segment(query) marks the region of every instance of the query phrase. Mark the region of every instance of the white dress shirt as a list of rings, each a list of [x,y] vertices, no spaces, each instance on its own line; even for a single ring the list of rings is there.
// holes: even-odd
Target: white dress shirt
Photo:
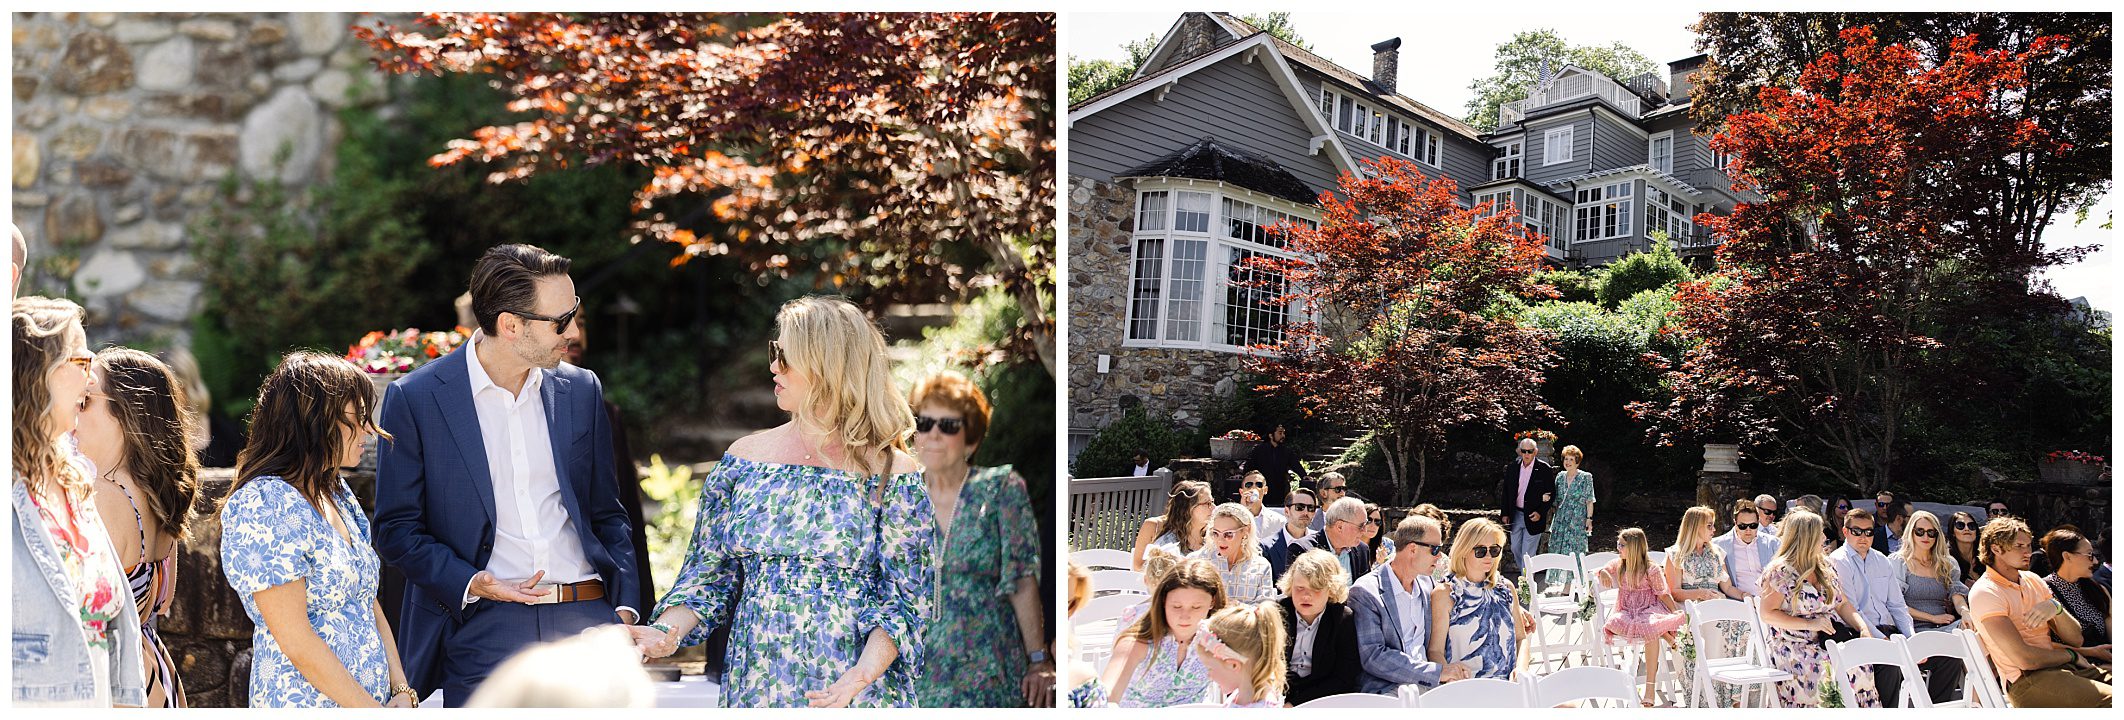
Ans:
[[[1731,555],[1733,566],[1732,580],[1735,586],[1751,597],[1761,595],[1760,579],[1762,568],[1757,543],[1762,542],[1762,536],[1758,535],[1757,541],[1750,543],[1743,543],[1736,534],[1733,544],[1734,551]]]
[[[482,331],[475,331],[466,363],[495,500],[496,519],[492,552],[484,569],[503,581],[523,581],[543,569],[543,583],[572,583],[601,577],[588,561],[573,522],[564,506],[541,391],[547,371],[532,367],[518,394],[496,384],[482,365],[476,348],[486,340]],[[467,603],[477,600],[467,592]]]
[[[1417,625],[1422,619],[1418,617],[1417,599],[1415,592],[1422,590],[1421,583],[1411,585],[1411,590],[1404,590],[1393,566],[1387,565],[1385,580],[1387,593],[1396,605],[1400,627],[1401,638],[1414,638]]]

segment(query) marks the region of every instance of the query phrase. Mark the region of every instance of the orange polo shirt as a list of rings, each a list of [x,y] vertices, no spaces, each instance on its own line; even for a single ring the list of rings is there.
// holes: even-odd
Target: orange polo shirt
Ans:
[[[2032,572],[2020,571],[2018,585],[2011,583],[1994,569],[1988,569],[1970,590],[1969,601],[1972,619],[1978,623],[1995,616],[2007,616],[2025,643],[2032,647],[2047,649],[2054,648],[2047,623],[2032,626],[2025,624],[2027,614],[2037,605],[2054,597],[2048,585]],[[1988,635],[1979,631],[1979,637],[2005,683],[2012,683],[2026,671],[2034,669],[2015,665],[2008,655],[1999,650]]]

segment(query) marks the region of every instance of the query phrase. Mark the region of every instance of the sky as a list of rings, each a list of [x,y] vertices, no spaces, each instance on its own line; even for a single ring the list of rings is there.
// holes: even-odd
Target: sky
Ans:
[[[1498,12],[1409,14],[1292,12],[1291,23],[1313,52],[1361,74],[1370,74],[1372,44],[1394,37],[1401,37],[1399,84],[1400,93],[1456,117],[1464,116],[1472,82],[1493,72],[1495,48],[1521,30],[1553,29],[1573,45],[1603,45],[1620,40],[1659,65],[1695,55],[1692,11],[1615,12],[1574,14],[1551,11],[1527,14],[1524,22],[1502,21]],[[2109,230],[2099,227],[2109,219],[2115,205],[2113,191],[2080,226],[2070,214],[2056,218],[2044,237],[2050,248],[2095,245],[2102,248],[2081,262],[2045,273],[2045,277],[2064,298],[2086,297],[2095,308],[2113,313],[2124,310],[2124,290]],[[1166,33],[1181,13],[1168,11],[1151,13],[1082,12],[1063,15],[1062,45],[1064,56],[1085,59],[1124,60],[1123,43]]]

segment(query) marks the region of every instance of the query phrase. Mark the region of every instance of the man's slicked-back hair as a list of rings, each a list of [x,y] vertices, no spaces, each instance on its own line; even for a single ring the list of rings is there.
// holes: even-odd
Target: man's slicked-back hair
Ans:
[[[527,244],[507,244],[489,248],[475,265],[469,286],[473,314],[480,328],[490,336],[498,333],[498,316],[504,312],[535,312],[536,292],[535,282],[540,278],[568,274],[571,263],[570,259]]]

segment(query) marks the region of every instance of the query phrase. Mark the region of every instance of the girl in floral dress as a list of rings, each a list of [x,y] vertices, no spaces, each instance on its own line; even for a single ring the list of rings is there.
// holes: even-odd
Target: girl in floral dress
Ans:
[[[901,448],[914,424],[905,399],[894,387],[882,334],[847,300],[811,296],[786,303],[777,317],[780,339],[770,344],[777,405],[794,416],[790,423],[737,440],[704,481],[695,532],[680,576],[652,615],[657,622],[632,628],[645,655],[666,657],[681,645],[703,642],[719,623],[731,626],[720,699],[726,707],[910,707],[916,704],[916,677],[922,663],[924,623],[931,616],[934,522],[919,466]]]
[[[1286,640],[1281,608],[1274,600],[1256,604],[1239,604],[1222,609],[1207,622],[1207,631],[1196,633],[1195,646],[1204,658],[1210,676],[1222,692],[1226,708],[1280,708],[1284,706]]]
[[[1466,522],[1450,550],[1451,575],[1432,592],[1428,654],[1433,662],[1462,667],[1465,677],[1509,679],[1521,660],[1520,641],[1532,627],[1532,618],[1519,606],[1514,585],[1502,579],[1498,571],[1505,549],[1506,532],[1498,524],[1483,517]]]
[[[1730,582],[1723,554],[1710,542],[1715,528],[1715,510],[1697,505],[1685,512],[1675,546],[1669,547],[1665,573],[1670,585],[1670,596],[1678,602],[1699,601],[1723,598],[1740,599],[1744,594]],[[1746,623],[1730,622],[1717,623],[1718,636],[1703,638],[1700,644],[1707,651],[1707,658],[1727,658],[1739,655],[1744,651],[1748,630]],[[1716,685],[1716,702],[1718,707],[1738,707],[1741,686],[1721,683]],[[1682,668],[1683,687],[1694,693],[1696,663],[1684,662]]]
[[[1606,640],[1611,644],[1622,642],[1641,644],[1645,671],[1644,703],[1649,706],[1655,703],[1658,669],[1663,653],[1661,644],[1674,642],[1676,632],[1687,620],[1674,604],[1663,569],[1651,563],[1645,534],[1640,528],[1626,528],[1619,533],[1617,544],[1618,557],[1596,572],[1601,585],[1617,588],[1618,592],[1614,614],[1607,617],[1603,629]]]
[[[1112,658],[1101,680],[1109,689],[1109,702],[1122,707],[1165,707],[1203,701],[1212,682],[1199,652],[1195,652],[1194,639],[1208,617],[1228,604],[1221,577],[1207,561],[1191,557],[1172,569],[1152,594],[1150,611],[1120,632]]]
[[[1780,549],[1762,576],[1761,614],[1766,630],[1766,643],[1773,667],[1793,674],[1793,679],[1777,682],[1778,702],[1785,707],[1816,707],[1819,703],[1820,684],[1824,681],[1829,656],[1820,634],[1833,632],[1831,616],[1841,617],[1846,626],[1857,630],[1863,638],[1872,633],[1839,589],[1837,576],[1815,538],[1822,537],[1823,520],[1809,511],[1789,514],[1780,529]],[[1851,675],[1858,698],[1844,698],[1845,707],[1880,706],[1871,671],[1863,669]]]

